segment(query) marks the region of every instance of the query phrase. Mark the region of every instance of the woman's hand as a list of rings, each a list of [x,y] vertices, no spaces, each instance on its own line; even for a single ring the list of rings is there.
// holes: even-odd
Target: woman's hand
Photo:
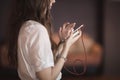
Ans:
[[[81,37],[82,33],[82,32],[79,28],[79,30],[75,32],[72,30],[69,37],[68,38],[67,40],[66,38],[65,45],[68,46],[70,49],[70,46],[74,43]]]
[[[76,23],[72,23],[66,22],[68,23],[64,23],[62,27],[60,27],[59,32],[59,37],[60,41],[65,41],[70,35],[71,29],[73,29],[75,27]]]
[[[59,53],[59,55],[64,52],[64,49],[66,51],[66,50],[69,51],[70,47],[71,47],[71,45],[76,42],[81,37],[82,34],[82,31],[80,29],[75,32],[73,30],[71,30],[70,35],[64,42],[64,43],[62,43],[58,46],[57,53]],[[68,53],[65,54],[66,57]],[[58,54],[57,54],[58,55]]]

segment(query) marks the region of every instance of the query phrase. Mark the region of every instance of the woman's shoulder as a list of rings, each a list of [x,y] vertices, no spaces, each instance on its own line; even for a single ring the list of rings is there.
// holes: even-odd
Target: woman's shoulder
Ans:
[[[44,25],[43,25],[37,21],[33,20],[29,20],[25,22],[25,26],[29,27],[32,26],[37,29],[45,29]]]
[[[21,30],[24,31],[25,30],[26,31],[31,33],[33,31],[46,31],[46,28],[44,27],[45,26],[40,23],[34,20],[29,20],[25,22],[22,27],[24,30]]]

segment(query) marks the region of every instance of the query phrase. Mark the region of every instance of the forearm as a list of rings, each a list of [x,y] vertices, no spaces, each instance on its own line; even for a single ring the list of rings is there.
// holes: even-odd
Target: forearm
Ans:
[[[64,50],[61,51],[61,54],[58,55],[60,56],[56,58],[55,66],[53,67],[51,72],[52,74],[52,78],[53,80],[57,78],[57,77],[61,71],[66,60],[65,58],[67,57],[68,52],[68,48],[66,47],[62,49]]]
[[[65,62],[65,58],[67,57],[69,47],[68,47],[64,45],[65,46],[61,45],[63,46],[59,47],[60,48],[56,51],[59,52],[60,52],[59,57],[57,57],[55,61],[55,65],[53,67],[49,67],[43,70],[36,73],[37,77],[41,80],[56,80],[56,79],[60,73],[62,69]]]

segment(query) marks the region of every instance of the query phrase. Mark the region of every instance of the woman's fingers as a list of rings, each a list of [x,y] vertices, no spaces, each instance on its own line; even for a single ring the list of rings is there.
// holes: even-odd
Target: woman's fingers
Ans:
[[[66,24],[66,29],[70,30],[70,29],[75,27],[76,23],[71,23],[67,25]]]
[[[66,22],[68,23],[64,23],[62,29],[64,30],[68,30],[66,31],[70,30],[70,29],[75,27],[76,23],[72,23]]]
[[[62,29],[65,29],[67,25],[71,24],[69,22],[65,22],[67,23],[64,23]]]
[[[69,38],[67,39],[68,43],[72,44],[78,40],[81,36],[82,35],[82,31],[80,30],[78,30],[78,31],[74,33],[74,31],[71,32]]]
[[[62,30],[60,26],[59,33],[61,36],[61,32]]]
[[[80,29],[77,34],[74,36],[73,37],[76,42],[81,36],[82,34],[82,31]]]
[[[64,40],[68,38],[70,35],[71,29],[73,29],[74,28],[76,23],[71,23],[67,22],[65,23],[64,23],[62,27],[60,27],[59,31],[59,35],[60,39]]]
[[[82,34],[81,30],[79,30],[73,33],[73,37],[75,37],[79,35],[81,36],[81,32]]]
[[[74,27],[75,27],[76,23],[71,23],[67,25],[66,24],[65,32],[66,30],[66,34],[65,37],[69,37],[70,35],[70,33]]]

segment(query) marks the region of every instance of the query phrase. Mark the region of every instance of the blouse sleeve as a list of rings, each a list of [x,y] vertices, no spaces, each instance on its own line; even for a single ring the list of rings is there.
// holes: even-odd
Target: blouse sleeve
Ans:
[[[37,26],[39,27],[38,29],[35,25],[36,28],[35,29],[31,31],[31,33],[29,41],[29,54],[30,62],[35,71],[36,72],[37,72],[49,67],[54,66],[54,61],[52,52],[51,47],[50,41],[47,30],[42,26]]]

